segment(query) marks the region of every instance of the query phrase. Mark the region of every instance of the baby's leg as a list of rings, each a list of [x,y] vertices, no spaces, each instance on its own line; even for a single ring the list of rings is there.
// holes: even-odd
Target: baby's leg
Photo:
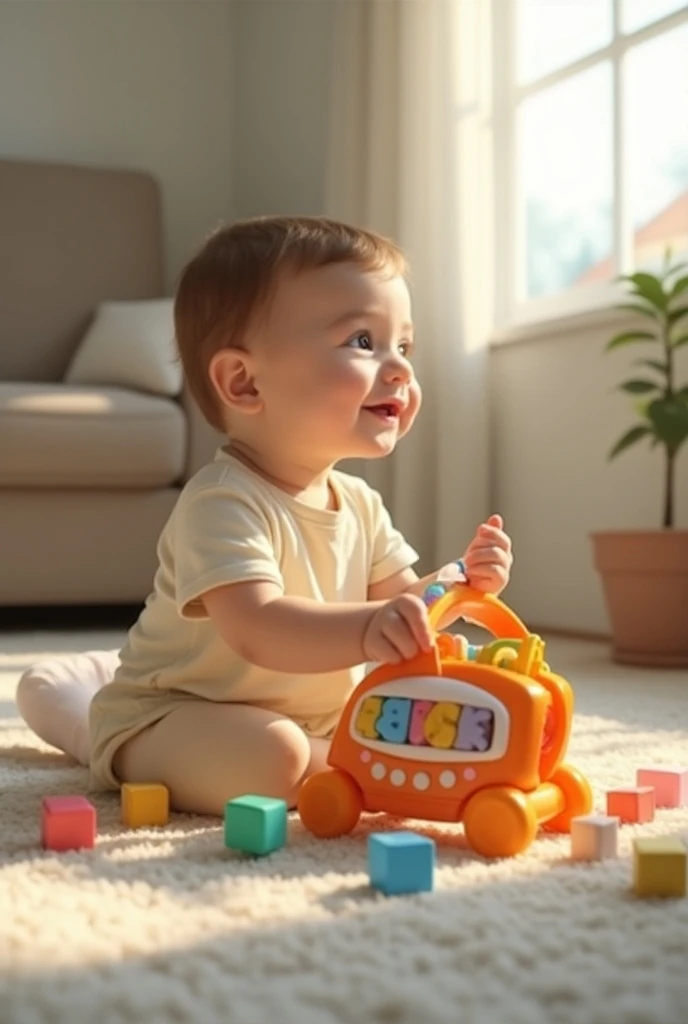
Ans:
[[[252,794],[282,798],[293,808],[301,784],[312,773],[325,767],[329,740],[311,738],[291,719],[251,705],[213,702],[198,700],[186,704],[126,742],[117,752],[113,761],[113,772],[120,781],[136,783],[161,782],[170,790],[170,806],[177,811],[223,816],[226,802],[241,795]]]
[[[69,754],[83,765],[89,765],[89,731],[88,727],[89,705],[94,694],[103,686],[111,681],[119,664],[118,650],[105,651],[92,651],[70,656],[56,656],[35,664],[24,672],[18,683],[15,698],[18,709],[26,724],[44,741]]]

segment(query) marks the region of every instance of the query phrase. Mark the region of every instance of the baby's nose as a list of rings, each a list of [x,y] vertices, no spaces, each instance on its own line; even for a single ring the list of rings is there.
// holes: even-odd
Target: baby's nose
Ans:
[[[409,363],[403,357],[396,353],[392,353],[385,359],[382,370],[384,378],[391,381],[395,380],[408,381],[412,378],[412,369]]]

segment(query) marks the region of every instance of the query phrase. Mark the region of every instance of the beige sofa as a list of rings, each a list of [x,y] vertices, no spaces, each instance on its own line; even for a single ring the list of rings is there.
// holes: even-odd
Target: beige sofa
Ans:
[[[148,595],[155,570],[157,538],[183,484],[212,453],[222,438],[205,424],[186,390],[176,399],[120,387],[64,384],[65,372],[101,301],[143,300],[164,296],[160,191],[155,181],[145,174],[0,159],[0,606],[140,602]]]

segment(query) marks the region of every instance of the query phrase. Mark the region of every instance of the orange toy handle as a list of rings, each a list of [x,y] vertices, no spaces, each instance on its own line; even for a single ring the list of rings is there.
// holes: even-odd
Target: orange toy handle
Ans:
[[[493,595],[484,593],[466,584],[458,583],[450,588],[429,607],[428,614],[431,627],[436,630],[438,622],[448,610],[460,611],[460,617],[489,631],[497,638],[516,639],[524,639],[530,634],[525,625],[509,607]]]

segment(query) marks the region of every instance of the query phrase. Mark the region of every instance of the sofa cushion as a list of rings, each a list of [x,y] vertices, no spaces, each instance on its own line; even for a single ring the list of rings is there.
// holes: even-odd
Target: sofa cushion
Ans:
[[[57,384],[2,382],[0,386],[0,487],[18,486],[23,487],[126,488],[149,489],[173,484],[182,476],[186,454],[187,435],[185,415],[179,404],[169,399],[146,395],[120,388],[99,388]]]
[[[138,302],[108,302],[100,304],[94,320],[81,342],[65,376],[65,382],[72,384],[86,384],[100,386],[114,385],[172,397],[180,393],[182,386],[182,370],[176,347],[172,298]]]

